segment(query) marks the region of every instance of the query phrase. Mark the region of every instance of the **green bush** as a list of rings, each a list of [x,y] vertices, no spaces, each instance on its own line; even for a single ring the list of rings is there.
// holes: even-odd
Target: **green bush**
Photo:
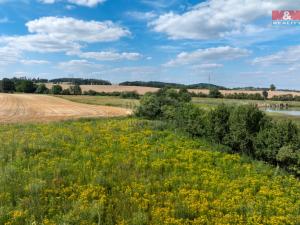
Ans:
[[[177,91],[174,89],[164,88],[157,91],[159,92],[153,93],[147,93],[141,98],[140,105],[137,109],[136,111],[136,115],[140,117],[151,119],[161,119],[169,116],[171,110],[175,108],[173,107],[179,107],[182,103],[186,103],[191,101],[191,97],[188,92],[183,90],[181,91]]]
[[[57,95],[61,94],[62,90],[63,90],[62,86],[58,85],[53,85],[51,89],[51,93],[55,95]]]
[[[76,84],[77,85],[73,85],[69,87],[70,94],[73,95],[81,95],[82,93],[81,87],[80,86]]]
[[[36,91],[35,92],[35,93],[40,94],[48,94],[49,93],[49,89],[47,88],[45,84],[39,84],[37,87]]]
[[[61,92],[62,95],[71,95],[70,90],[68,89],[63,89]]]
[[[224,138],[228,135],[229,131],[229,119],[232,108],[222,104],[223,105],[219,105],[216,109],[211,110],[209,114],[208,113],[207,132],[208,136],[215,142],[220,143],[224,143]]]
[[[235,152],[241,152],[249,155],[253,155],[254,147],[254,139],[256,135],[264,125],[266,121],[266,117],[265,113],[260,110],[255,106],[251,105],[246,105],[242,106],[238,106],[233,109],[229,117],[229,133],[226,137],[225,144],[229,145]]]
[[[17,92],[30,93],[34,93],[37,87],[36,86],[31,80],[21,80],[17,82],[16,86],[16,90]]]
[[[121,92],[120,97],[124,99],[140,99],[140,95],[135,91],[127,91],[125,92]]]
[[[0,92],[9,93],[11,93],[15,91],[15,85],[13,81],[7,78],[5,78],[1,81],[0,86]]]
[[[212,89],[210,89],[208,96],[208,97],[213,98],[223,98],[223,95],[222,94],[218,89],[214,88]]]

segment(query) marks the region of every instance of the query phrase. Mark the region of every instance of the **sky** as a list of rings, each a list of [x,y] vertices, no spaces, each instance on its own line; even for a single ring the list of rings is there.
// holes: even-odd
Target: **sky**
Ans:
[[[195,0],[0,0],[0,77],[21,77],[42,78],[75,77],[104,79],[115,83],[138,80],[172,82],[188,84],[208,82],[229,87],[253,86],[258,87],[266,87],[273,83],[280,89],[300,89],[300,26],[282,26],[272,25],[271,15],[273,10],[300,10],[300,1],[292,0],[209,0],[205,1]]]

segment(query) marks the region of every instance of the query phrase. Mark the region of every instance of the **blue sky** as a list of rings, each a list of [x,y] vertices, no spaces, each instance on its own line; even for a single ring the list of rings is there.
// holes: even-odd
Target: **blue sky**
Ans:
[[[186,0],[64,0],[0,0],[0,77],[22,76],[46,78],[70,77],[96,78],[109,80],[115,83],[125,81],[142,80],[147,81],[154,80],[189,84],[209,81],[213,83],[230,87],[243,86],[268,86],[273,83],[280,88],[300,89],[300,35],[300,26],[271,26],[271,10],[300,9],[300,2],[292,0],[210,0],[206,1]]]

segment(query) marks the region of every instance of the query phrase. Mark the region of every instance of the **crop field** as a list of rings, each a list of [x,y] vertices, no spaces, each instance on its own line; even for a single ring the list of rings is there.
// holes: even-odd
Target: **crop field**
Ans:
[[[132,109],[139,105],[139,100],[133,99],[124,99],[117,96],[79,96],[63,95],[58,96],[58,97],[75,102],[87,104],[97,105],[112,106],[125,108]]]
[[[135,86],[130,86],[110,85],[80,85],[82,91],[86,91],[93,90],[99,92],[108,92],[106,93],[117,92],[135,91],[138,93],[142,95],[146,93],[147,92],[155,92],[160,89],[158,88],[149,87]],[[254,94],[259,93],[260,95],[263,91],[257,91],[235,90],[220,90],[220,91],[223,95],[230,94],[239,93]],[[300,92],[286,91],[269,91],[268,93],[270,98],[274,97],[272,96],[285,95],[290,94],[296,96],[300,96]],[[190,92],[201,93],[208,94],[210,90],[206,89],[189,89]],[[67,89],[72,85],[68,84],[60,84],[63,88],[63,89]],[[47,88],[50,88],[54,85],[51,83],[46,83]]]
[[[125,116],[130,114],[131,110],[118,107],[100,106],[95,106],[78,103],[76,103],[56,97],[44,95],[16,94],[0,94],[0,123],[23,122],[31,122],[40,121],[44,122],[56,120],[61,120],[78,118],[85,117],[100,117]]]
[[[3,125],[0,129],[0,170],[0,224],[10,225],[15,224],[119,224],[300,224],[300,182],[292,176],[286,174],[282,171],[242,156],[227,154],[211,150],[217,146],[212,146],[201,140],[194,140],[182,134],[163,127],[161,123],[132,119],[92,119],[87,120],[31,125]]]

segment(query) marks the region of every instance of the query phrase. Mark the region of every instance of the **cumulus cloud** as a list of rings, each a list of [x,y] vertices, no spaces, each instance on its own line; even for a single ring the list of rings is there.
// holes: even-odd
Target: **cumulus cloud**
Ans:
[[[259,57],[258,57],[253,60],[253,64],[257,64],[265,66],[274,65],[282,65],[282,64],[286,65],[290,65],[299,64],[300,58],[300,45],[296,46],[293,46],[286,49],[270,55]]]
[[[77,54],[79,57],[89,59],[93,59],[101,61],[108,61],[125,60],[137,60],[141,58],[143,56],[139,53],[131,52],[124,52],[120,53],[111,51],[102,51],[100,52],[81,52]]]
[[[300,2],[292,0],[281,1],[265,0],[209,0],[199,4],[182,14],[171,12],[161,15],[160,17],[149,23],[149,26],[153,28],[153,31],[165,33],[172,39],[185,39],[202,40],[214,38],[223,38],[232,33],[233,32],[242,32],[245,28],[245,26],[259,18],[270,16],[272,10],[279,9],[295,9],[300,7]]]
[[[139,20],[150,20],[155,18],[156,17],[157,17],[156,13],[152,12],[153,11],[147,12],[134,11],[130,11],[126,13],[126,15],[134,19]]]
[[[60,39],[72,41],[80,41],[92,43],[97,42],[116,41],[122,37],[130,35],[129,30],[113,23],[114,22],[108,21],[103,22],[95,21],[86,21],[77,19],[70,17],[43,17],[38,19],[30,21],[26,24],[28,31],[32,33],[45,34],[55,38]]]
[[[65,2],[71,3],[76,5],[89,7],[93,7],[97,6],[97,5],[102,3],[106,1],[104,0],[65,0]],[[55,3],[59,1],[64,1],[62,0],[40,0],[38,1],[44,4],[51,4]]]
[[[24,59],[20,61],[22,64],[27,65],[41,65],[48,64],[51,62],[44,60],[32,60]]]
[[[101,22],[95,21],[88,21],[80,20],[68,17],[44,17],[36,20],[29,21],[26,25],[30,34],[18,36],[0,36],[0,46],[7,47],[13,52],[18,52],[18,53],[26,51],[44,53],[48,53],[63,52],[71,55],[80,52],[84,43],[93,43],[115,41],[125,36],[130,35],[130,33],[127,29],[117,25],[110,21]],[[128,55],[125,54],[122,58],[129,58],[134,56],[130,54]]]
[[[250,51],[246,49],[236,48],[228,46],[222,46],[220,47],[216,47],[203,49],[199,49],[195,51],[191,52],[180,52],[175,59],[171,60],[164,65],[167,66],[177,66],[184,65],[207,62],[215,61],[230,60],[239,58],[247,56],[250,54]]]
[[[58,64],[58,68],[59,68],[65,72],[76,73],[94,72],[99,70],[102,69],[103,69],[103,65],[98,64],[91,62],[90,62],[87,60],[69,60],[71,61],[62,62]]]

